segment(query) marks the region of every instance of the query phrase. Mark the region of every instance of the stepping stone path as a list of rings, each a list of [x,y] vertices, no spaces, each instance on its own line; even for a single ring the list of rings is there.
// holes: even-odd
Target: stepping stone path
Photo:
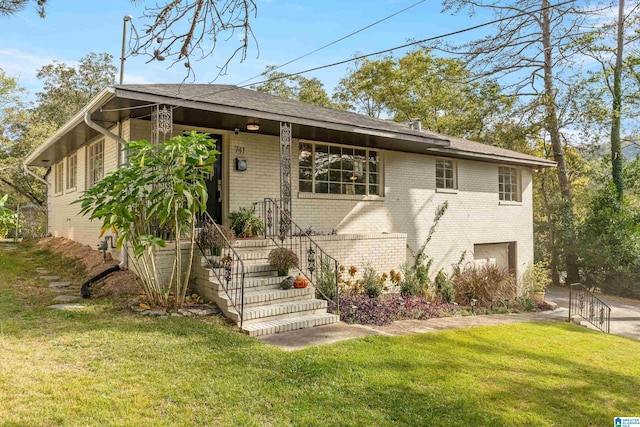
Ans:
[[[70,286],[71,282],[52,282],[49,286],[49,288],[65,288],[69,286]]]
[[[68,295],[58,295],[53,301],[61,302],[58,304],[54,304],[47,307],[51,309],[85,309],[84,305],[72,302],[80,299],[80,296]],[[53,282],[49,284],[49,288],[53,291],[59,293],[65,293],[71,291],[67,288],[71,285],[71,282],[56,281],[61,277],[56,275],[52,275],[50,276],[40,276],[40,279]],[[40,274],[44,274],[49,273],[49,270],[42,268],[36,268],[35,270]]]
[[[80,296],[66,295],[60,295],[53,299],[55,300],[52,301],[57,301],[66,303],[74,301],[81,299],[81,297]]]
[[[56,304],[49,306],[48,307],[48,308],[55,309],[84,309],[85,307],[84,305],[71,303],[65,303],[61,304]]]

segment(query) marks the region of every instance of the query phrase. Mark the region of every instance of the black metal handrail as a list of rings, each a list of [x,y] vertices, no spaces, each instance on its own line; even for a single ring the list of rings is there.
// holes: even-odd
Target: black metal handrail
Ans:
[[[325,251],[299,226],[293,220],[288,212],[284,211],[276,200],[266,197],[263,202],[258,202],[260,215],[265,225],[265,237],[271,239],[276,245],[290,249],[299,257],[299,270],[315,288],[316,292],[329,302],[335,304],[335,312],[339,314],[339,287],[338,283],[339,267],[339,262]],[[333,284],[333,289],[325,285],[330,282]],[[323,286],[319,286],[319,281],[323,281]]]
[[[574,314],[581,317],[603,332],[610,333],[610,327],[611,308],[591,292],[582,284],[577,283],[570,285],[569,306],[569,322]]]
[[[244,262],[220,228],[209,214],[205,213],[199,217],[197,231],[199,235],[202,233],[208,233],[208,238],[196,238],[197,243],[206,260],[207,265],[212,271],[218,281],[229,299],[231,306],[238,312],[240,320],[240,326],[242,329],[244,302],[244,285],[245,271]]]

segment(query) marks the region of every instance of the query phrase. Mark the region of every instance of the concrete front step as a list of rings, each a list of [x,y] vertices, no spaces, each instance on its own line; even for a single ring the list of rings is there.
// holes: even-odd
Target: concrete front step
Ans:
[[[310,299],[306,300],[290,301],[282,303],[251,307],[245,308],[243,314],[244,320],[243,325],[270,321],[293,317],[299,317],[305,315],[326,313],[327,307],[327,301],[318,299]]]
[[[277,271],[272,269],[270,265],[266,263],[248,264],[245,264],[244,267],[245,277],[270,276],[277,276]],[[215,277],[213,270],[207,263],[203,264],[203,268],[210,271],[210,277]],[[224,276],[224,267],[213,267],[216,269],[216,273],[221,277]],[[236,268],[231,268],[234,273],[238,271]]]
[[[313,289],[310,287],[302,289],[293,288],[285,290],[281,289],[262,289],[250,291],[245,290],[244,297],[244,308],[246,309],[252,307],[269,304],[278,304],[292,301],[307,300],[313,297]],[[221,294],[222,299],[225,299],[225,295]]]
[[[322,313],[318,314],[313,314],[270,321],[243,325],[243,331],[249,335],[255,337],[274,334],[289,331],[324,325],[335,323],[339,321],[339,316],[328,313]]]

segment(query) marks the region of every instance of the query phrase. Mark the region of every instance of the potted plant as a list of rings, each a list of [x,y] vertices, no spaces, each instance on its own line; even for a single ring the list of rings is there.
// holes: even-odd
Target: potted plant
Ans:
[[[274,269],[278,271],[278,276],[287,276],[290,268],[297,267],[299,266],[299,261],[298,257],[294,252],[289,249],[285,248],[277,248],[272,250],[269,254],[268,259],[270,266]]]
[[[239,210],[229,214],[229,218],[231,219],[231,227],[237,236],[250,237],[263,234],[265,230],[263,221],[255,213],[255,205],[250,208],[239,208]]]
[[[530,298],[537,304],[543,304],[545,297],[545,288],[552,282],[545,264],[540,262],[528,266],[521,278],[521,280],[524,290],[528,292]]]

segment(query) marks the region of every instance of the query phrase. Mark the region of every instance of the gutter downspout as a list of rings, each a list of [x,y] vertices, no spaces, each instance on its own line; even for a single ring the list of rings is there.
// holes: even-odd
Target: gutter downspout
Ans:
[[[85,124],[96,131],[117,142],[120,147],[125,148],[127,143],[123,138],[115,134],[92,121],[91,114],[95,112],[99,107],[96,107],[93,111],[85,110],[84,120]],[[127,269],[128,265],[128,258],[126,242],[125,244],[124,242],[121,251],[121,263],[117,266],[121,269]],[[127,151],[123,149],[123,156],[124,158],[123,163],[126,162]]]

